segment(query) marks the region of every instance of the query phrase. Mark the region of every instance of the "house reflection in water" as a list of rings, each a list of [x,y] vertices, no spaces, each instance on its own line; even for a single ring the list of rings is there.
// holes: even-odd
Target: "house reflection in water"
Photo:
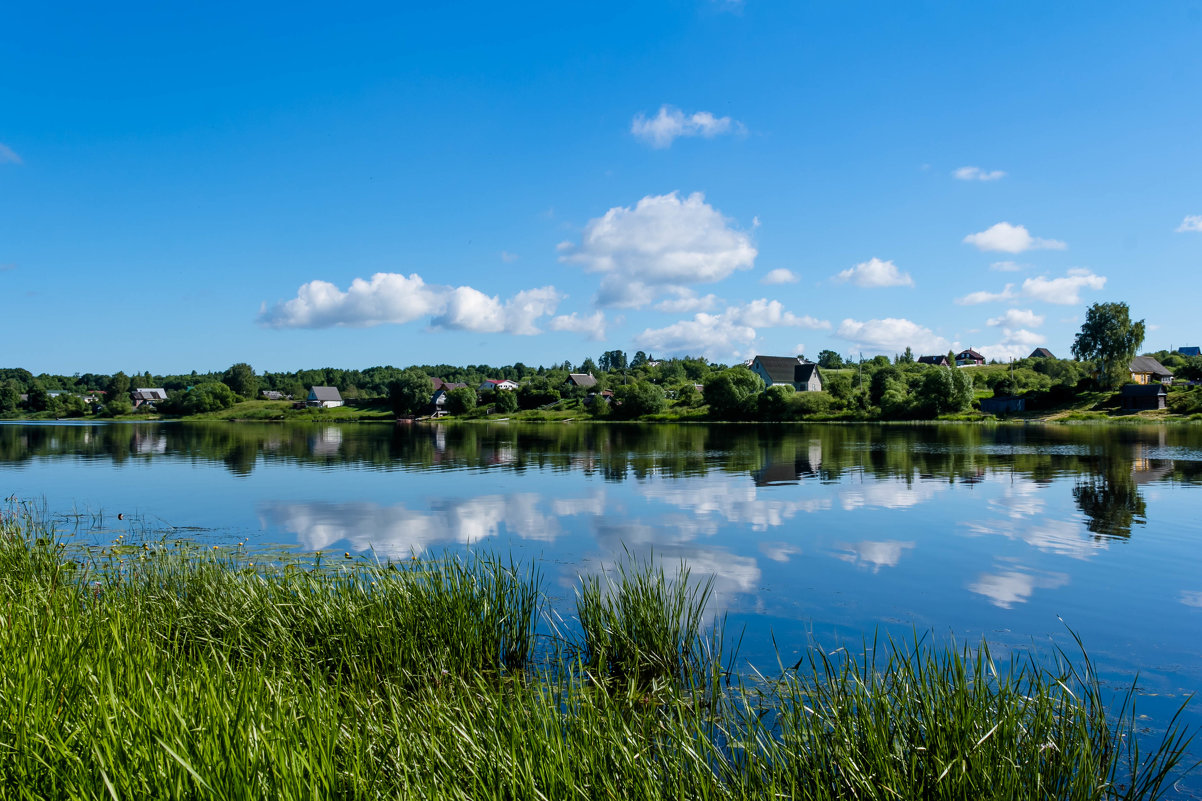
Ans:
[[[343,435],[341,428],[337,426],[330,426],[323,429],[310,438],[310,450],[312,455],[327,457],[337,455],[342,445]]]
[[[1097,464],[1097,470],[1074,487],[1072,492],[1079,509],[1085,514],[1087,530],[1103,537],[1129,537],[1133,525],[1146,525],[1146,503],[1139,486],[1166,480],[1174,471],[1174,462],[1168,459],[1154,458],[1154,454],[1165,446],[1165,432],[1161,428],[1156,442],[1140,441],[1133,443],[1131,452],[1107,454]]]
[[[822,449],[821,440],[811,439],[805,452],[797,451],[792,459],[780,458],[773,460],[772,455],[768,455],[763,466],[751,472],[754,483],[757,487],[797,484],[804,479],[817,478],[822,465]]]

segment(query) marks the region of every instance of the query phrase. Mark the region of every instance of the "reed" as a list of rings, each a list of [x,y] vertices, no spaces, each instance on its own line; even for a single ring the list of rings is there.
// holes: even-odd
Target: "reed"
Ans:
[[[670,798],[727,799],[944,798],[1150,799],[1160,797],[1185,770],[1189,736],[1176,718],[1139,753],[1131,695],[1109,704],[1087,659],[1017,660],[997,667],[985,645],[965,650],[919,642],[868,647],[854,658],[815,651],[797,665],[772,677],[750,675],[716,691],[715,631],[703,610],[712,586],[638,562],[581,586],[582,646],[534,651],[540,581],[535,570],[487,556],[391,564],[339,558],[262,567],[235,549],[120,543],[92,556],[59,541],[36,519],[7,513],[0,520],[0,798],[421,798],[425,799]]]

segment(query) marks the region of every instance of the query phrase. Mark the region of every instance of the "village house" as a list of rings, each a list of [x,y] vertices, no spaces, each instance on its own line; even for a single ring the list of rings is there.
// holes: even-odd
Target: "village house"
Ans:
[[[507,379],[486,379],[477,389],[478,392],[486,392],[502,390],[507,391],[513,391],[517,390],[519,385],[515,382]]]
[[[1039,347],[1032,352],[1028,358],[1040,358],[1055,359],[1054,355],[1047,348]]]
[[[1184,346],[1178,348],[1176,352],[1183,356],[1202,356],[1202,347],[1196,346]]]
[[[571,387],[584,388],[591,388],[597,386],[597,379],[590,373],[586,374],[569,374],[566,384]]]
[[[950,364],[946,355],[929,355],[927,356],[920,356],[917,361],[918,363],[928,365],[946,367],[950,367]]]
[[[431,404],[434,416],[439,416],[446,413],[444,408],[451,390],[468,387],[466,383],[445,382],[435,379],[439,385],[434,392],[431,399]]]
[[[290,396],[285,396],[285,394],[281,392],[273,390],[262,390],[261,393],[262,397],[266,400],[275,401],[279,401],[292,398]]]
[[[1121,406],[1125,410],[1152,410],[1165,409],[1167,401],[1167,391],[1164,385],[1160,383],[1147,383],[1143,384],[1128,384],[1123,386],[1120,391]]]
[[[311,388],[306,401],[306,405],[310,407],[332,408],[344,406],[344,402],[337,388],[329,386],[315,386]]]
[[[984,356],[971,348],[969,348],[955,354],[955,362],[957,367],[984,365],[986,361]]]
[[[140,408],[143,404],[148,404],[153,407],[155,403],[163,401],[167,399],[167,394],[164,388],[137,388],[131,392],[131,399],[135,408]]]
[[[764,381],[765,386],[790,385],[797,391],[823,391],[822,379],[817,364],[795,357],[781,357],[756,355],[751,362],[750,369]]]
[[[1164,366],[1151,356],[1136,356],[1129,364],[1129,369],[1131,380],[1134,384],[1145,385],[1155,382],[1172,383],[1172,371]]]

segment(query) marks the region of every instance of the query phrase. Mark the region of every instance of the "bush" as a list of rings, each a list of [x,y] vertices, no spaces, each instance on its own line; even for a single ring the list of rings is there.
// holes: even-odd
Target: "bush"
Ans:
[[[794,387],[790,385],[775,385],[768,388],[758,396],[757,404],[760,419],[771,421],[787,420],[790,415],[791,409],[791,399],[796,393]]]
[[[747,419],[753,416],[756,410],[756,398],[765,386],[761,378],[747,368],[740,366],[712,374],[704,380],[704,398],[709,407],[711,416],[726,420]]]
[[[801,392],[794,394],[790,400],[792,415],[802,417],[829,413],[833,405],[833,398],[826,392]]]
[[[178,400],[178,404],[181,411],[186,414],[198,414],[223,410],[232,407],[236,401],[234,393],[228,386],[221,382],[212,381],[202,383],[194,387]]]
[[[617,387],[614,391],[614,404],[617,412],[621,417],[633,418],[656,413],[662,411],[666,404],[664,392],[659,386],[643,381],[639,381],[632,384]]]
[[[477,406],[477,396],[475,391],[469,387],[461,387],[450,391],[447,396],[446,408],[449,413],[456,415],[461,415],[471,411]],[[510,394],[505,392],[499,394]]]
[[[517,411],[519,406],[518,399],[514,392],[506,391],[492,392],[491,401],[497,413],[504,413],[509,414]]]

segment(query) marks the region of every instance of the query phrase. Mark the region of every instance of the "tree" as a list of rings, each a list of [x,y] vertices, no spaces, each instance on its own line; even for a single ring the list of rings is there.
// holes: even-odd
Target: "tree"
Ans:
[[[794,386],[787,384],[770,386],[758,396],[758,409],[760,418],[769,421],[779,421],[787,419],[789,415],[792,397],[795,393]]]
[[[640,350],[638,350],[630,363],[630,367],[633,369],[643,366],[649,359],[646,353]]]
[[[627,418],[633,418],[662,411],[666,402],[663,390],[657,385],[644,381],[637,381],[632,384],[617,387],[614,391],[614,401],[620,415]]]
[[[400,415],[416,414],[422,411],[430,402],[433,389],[433,385],[427,374],[420,370],[410,369],[404,371],[389,384],[389,397],[395,414]]]
[[[720,419],[738,419],[752,416],[755,411],[755,398],[764,388],[764,383],[760,377],[745,367],[739,366],[708,375],[703,383],[705,400],[709,407],[711,415]]]
[[[973,396],[973,384],[971,375],[964,370],[955,368],[937,368],[925,372],[916,393],[916,401],[920,410],[930,416],[961,412],[971,407]]]
[[[507,391],[493,392],[493,404],[496,412],[509,414],[517,411],[519,405],[516,393]]]
[[[828,349],[820,351],[818,358],[818,363],[821,368],[826,369],[840,369],[844,367],[844,362],[841,356],[837,352]]]
[[[579,368],[579,373],[591,374],[597,371],[598,369],[596,364],[591,357],[587,357],[581,364]]]
[[[914,363],[915,359],[911,347],[907,346],[903,354],[897,358],[897,364],[909,364]]]
[[[1136,354],[1143,343],[1145,332],[1145,324],[1143,320],[1131,323],[1127,303],[1116,302],[1112,303],[1095,303],[1087,310],[1085,320],[1072,346],[1072,354],[1079,360],[1092,360],[1098,363],[1099,384],[1109,389],[1119,383],[1126,370],[1127,364]]]
[[[222,382],[216,381],[208,381],[196,385],[179,400],[179,408],[186,414],[195,414],[223,410],[231,407],[236,403],[236,398],[232,389]]]
[[[258,394],[259,381],[253,368],[248,363],[236,363],[230,367],[223,373],[221,380],[236,394],[248,399],[254,399]]]
[[[475,390],[469,387],[460,387],[450,391],[447,396],[446,408],[449,413],[456,415],[461,415],[471,411],[477,406],[477,396]],[[501,392],[502,395],[508,395],[511,393],[505,392]]]
[[[20,401],[21,389],[20,384],[14,379],[10,379],[0,381],[0,413],[15,412]]]
[[[106,389],[107,400],[111,400],[118,396],[127,396],[130,390],[130,380],[123,372],[119,371],[110,378]]]
[[[627,369],[627,361],[625,353],[619,350],[612,350],[602,354],[598,362],[601,370],[608,372],[619,372]]]

